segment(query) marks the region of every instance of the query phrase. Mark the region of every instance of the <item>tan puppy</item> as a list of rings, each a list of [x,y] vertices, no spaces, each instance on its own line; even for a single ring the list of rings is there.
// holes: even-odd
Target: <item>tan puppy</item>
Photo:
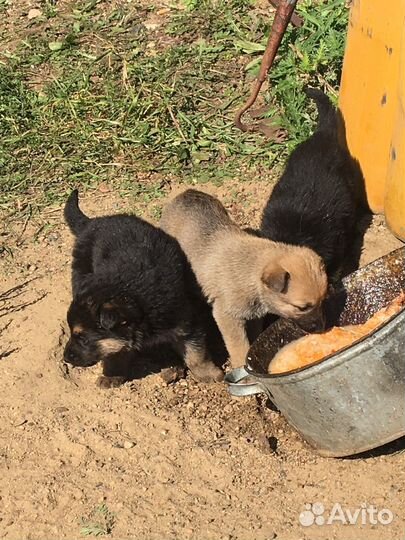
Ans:
[[[321,305],[327,290],[327,279],[323,264],[319,256],[309,248],[290,246],[254,236],[240,229],[231,219],[220,201],[207,194],[191,189],[179,195],[165,207],[160,225],[163,230],[177,239],[189,260],[204,294],[213,305],[213,314],[223,336],[233,366],[237,367],[244,364],[249,347],[245,326],[246,320],[257,319],[269,313],[296,320],[308,329],[316,329],[323,321]]]

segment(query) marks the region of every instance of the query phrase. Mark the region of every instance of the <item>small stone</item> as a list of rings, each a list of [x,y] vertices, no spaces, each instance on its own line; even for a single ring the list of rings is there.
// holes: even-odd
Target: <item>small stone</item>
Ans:
[[[62,413],[67,412],[70,410],[66,407],[62,406],[55,408],[55,412]]]
[[[152,31],[157,29],[160,25],[159,23],[155,22],[147,22],[147,20],[144,24],[144,26],[147,30],[151,30]]]
[[[109,186],[105,183],[101,183],[98,188],[98,190],[102,193],[106,193],[110,191],[110,190]]]
[[[50,233],[46,238],[47,242],[49,243],[53,243],[59,240],[60,239],[60,235],[57,233]]]
[[[123,444],[124,449],[130,449],[134,447],[135,445],[136,444],[132,441],[125,441]]]
[[[33,8],[28,11],[27,18],[30,20],[34,19],[42,15],[42,11],[40,9],[36,8]]]

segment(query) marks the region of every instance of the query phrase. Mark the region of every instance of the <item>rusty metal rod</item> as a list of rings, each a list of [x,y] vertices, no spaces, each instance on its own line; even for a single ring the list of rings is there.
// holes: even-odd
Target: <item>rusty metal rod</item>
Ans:
[[[293,13],[298,0],[279,0],[273,23],[266,47],[265,51],[263,55],[258,76],[253,87],[252,93],[247,101],[237,113],[234,120],[235,126],[241,130],[246,132],[250,129],[248,125],[242,123],[241,119],[243,115],[255,102],[262,86],[273,63],[280,44]]]
[[[293,11],[291,18],[291,23],[293,26],[298,28],[302,26],[303,24],[303,19],[298,15],[294,12]],[[277,9],[280,3],[280,0],[269,0],[270,4]]]

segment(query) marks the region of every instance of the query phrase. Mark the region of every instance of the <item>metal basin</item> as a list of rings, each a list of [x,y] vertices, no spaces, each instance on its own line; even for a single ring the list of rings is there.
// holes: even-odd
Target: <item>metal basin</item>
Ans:
[[[335,457],[352,455],[372,449],[405,435],[405,308],[382,326],[354,344],[312,365],[283,374],[267,375],[268,365],[275,354],[281,347],[306,334],[298,326],[291,322],[280,319],[264,331],[250,348],[245,368],[233,371],[226,377],[230,392],[236,395],[246,395],[261,392],[265,392],[288,421],[321,455]],[[405,289],[405,248],[400,248],[364,267],[344,279],[342,289],[335,293],[326,303],[328,326],[363,323],[397,296]]]

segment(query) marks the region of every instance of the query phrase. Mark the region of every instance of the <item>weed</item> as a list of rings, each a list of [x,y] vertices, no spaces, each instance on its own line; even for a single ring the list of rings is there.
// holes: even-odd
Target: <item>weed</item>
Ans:
[[[110,511],[105,503],[104,503],[94,509],[88,519],[82,521],[82,527],[79,533],[83,536],[103,536],[111,534],[113,528],[115,523],[115,515]]]

